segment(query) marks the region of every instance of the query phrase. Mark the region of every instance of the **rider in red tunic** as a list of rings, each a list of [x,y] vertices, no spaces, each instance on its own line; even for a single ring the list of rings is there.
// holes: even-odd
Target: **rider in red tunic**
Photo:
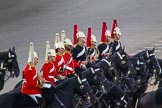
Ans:
[[[39,77],[35,67],[37,65],[38,61],[38,56],[36,52],[34,51],[34,47],[32,42],[30,43],[30,47],[29,54],[28,63],[25,68],[24,71],[24,80],[25,80],[22,86],[22,94],[25,94],[30,96],[35,102],[39,103],[39,99],[42,97],[41,94],[41,88],[42,88],[44,83],[44,79],[41,77]]]
[[[75,68],[79,68],[80,67],[78,63],[76,63],[76,62],[72,56],[71,51],[73,49],[73,45],[70,39],[66,38],[64,41],[65,46],[65,50],[64,57],[66,62],[65,65],[66,63],[65,68],[68,76],[70,77],[70,76],[75,74]]]
[[[56,54],[56,59],[54,63],[55,64],[56,72],[56,77],[60,80],[64,80],[66,77],[67,73],[65,69],[63,68],[65,68],[65,64],[66,62],[63,55],[65,50],[64,44],[62,42],[58,42],[55,44]]]
[[[53,50],[55,49],[49,49],[51,50],[47,51],[47,55],[45,56],[47,56],[47,60],[44,61],[46,61],[43,66],[42,69],[43,77],[44,77],[46,81],[50,82],[54,85],[52,86],[56,86],[56,81],[55,83],[56,79],[55,76],[56,78],[56,70],[54,64],[55,59],[56,55],[55,51]]]

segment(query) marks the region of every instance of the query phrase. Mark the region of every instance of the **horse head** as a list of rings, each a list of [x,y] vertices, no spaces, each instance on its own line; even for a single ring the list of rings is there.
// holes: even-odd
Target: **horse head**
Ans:
[[[147,73],[146,67],[146,63],[143,57],[142,56],[138,56],[135,62],[134,66],[136,70],[137,74],[136,72],[136,77],[145,77]]]
[[[98,67],[99,67],[104,70],[103,73],[108,80],[113,82],[117,82],[120,78],[118,74],[116,69],[114,68],[114,64],[111,62],[110,57],[106,59],[102,59],[98,64],[97,62]]]
[[[11,74],[9,75],[13,75],[17,77],[18,77],[20,73],[19,64],[18,66],[17,56],[15,51],[15,47],[11,48],[13,49],[9,49],[9,51],[1,52],[0,54],[0,58],[1,60],[0,61],[4,63],[4,65],[7,69],[7,71]]]
[[[121,73],[129,76],[134,77],[134,75],[136,72],[136,71],[132,63],[129,58],[129,55],[123,50],[125,49],[122,49],[112,55],[111,57],[111,61],[114,65],[114,66],[118,72],[119,73],[120,71],[120,75]]]
[[[85,98],[87,101],[89,106],[93,104],[94,102],[95,104],[95,95],[93,91],[86,78],[80,78],[79,76],[75,76],[75,77],[70,78],[64,81],[58,85],[56,87],[56,92],[57,90],[56,94],[59,98],[60,96],[60,98],[65,106],[69,106],[72,102],[72,99],[75,98],[76,93],[78,97],[78,94],[80,98],[80,96]]]
[[[151,71],[152,69],[153,73],[156,73],[154,74],[159,75],[161,72],[161,68],[158,61],[154,51],[155,51],[155,48],[151,49],[153,50],[146,49],[144,54],[143,55],[144,57],[147,62],[147,63],[150,68]]]
[[[16,77],[18,77],[20,73],[19,65],[18,64],[17,55],[15,51],[15,47],[11,48],[13,49],[9,49],[8,54],[8,58],[7,59],[8,61],[7,66],[9,71],[13,73],[12,74]]]

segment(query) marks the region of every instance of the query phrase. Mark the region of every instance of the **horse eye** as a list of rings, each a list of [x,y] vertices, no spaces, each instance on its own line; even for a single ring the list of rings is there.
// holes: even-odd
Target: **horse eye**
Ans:
[[[122,57],[125,57],[127,55],[122,55]]]
[[[115,68],[111,67],[110,70],[113,70]]]
[[[94,77],[94,80],[98,79],[97,78],[96,74]]]
[[[150,63],[150,59],[149,60],[148,58],[147,63]]]
[[[138,67],[136,67],[136,70],[140,70],[140,68]]]
[[[11,55],[12,58],[16,56],[15,55]]]
[[[82,85],[81,84],[80,89],[83,89],[84,87],[84,85]]]
[[[13,61],[11,60],[10,58],[8,61],[9,63]]]
[[[123,64],[127,63],[125,61],[121,61],[122,65]]]

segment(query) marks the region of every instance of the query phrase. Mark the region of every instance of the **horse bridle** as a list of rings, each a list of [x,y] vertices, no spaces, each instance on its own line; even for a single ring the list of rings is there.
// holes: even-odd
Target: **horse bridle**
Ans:
[[[146,60],[148,64],[151,62],[151,57],[154,56],[155,60],[156,58],[157,64],[159,68],[160,66],[157,60],[155,53],[153,53],[149,54],[149,51],[146,51],[146,59],[148,60]],[[157,67],[157,66],[152,66],[154,67],[153,70],[154,68],[153,72],[155,73],[156,71],[155,67]],[[160,72],[159,75],[161,72],[161,68],[160,67]]]
[[[9,69],[8,65],[9,64],[4,61],[0,62],[0,75],[2,75],[4,71],[4,81],[7,81],[11,76],[11,72],[13,72],[13,70],[11,69]],[[12,62],[12,61],[11,60],[11,62]]]
[[[8,53],[8,57],[6,65],[7,70],[9,73],[7,74],[10,74],[6,77],[10,77],[8,78],[7,78],[8,80],[11,76],[12,78],[14,74],[14,68],[15,68],[13,63],[12,63],[14,58],[17,57],[15,55],[10,53],[9,51]],[[12,66],[12,67],[9,66],[13,65]]]
[[[118,51],[117,54],[120,59],[122,61],[120,62],[122,66],[123,65],[126,64],[126,61],[123,60],[123,57],[127,56],[125,55],[121,55]]]

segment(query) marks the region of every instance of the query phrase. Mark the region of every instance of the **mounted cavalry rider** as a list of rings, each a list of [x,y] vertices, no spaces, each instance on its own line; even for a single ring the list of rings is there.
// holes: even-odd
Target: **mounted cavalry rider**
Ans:
[[[111,50],[112,54],[113,54],[121,49],[122,49],[121,43],[120,40],[121,32],[119,28],[120,27],[116,27],[114,31],[114,39],[112,43]]]
[[[121,42],[120,41],[121,31],[117,24],[117,20],[115,18],[113,21],[112,34],[111,33],[112,37],[110,37],[114,40],[112,41],[111,45],[112,44],[110,49],[112,50],[110,51],[112,54],[113,56],[113,54],[121,49],[122,49]]]
[[[86,37],[84,33],[81,31],[80,31],[76,34],[77,38],[77,43],[74,47],[72,51],[72,55],[75,60],[78,64],[81,64],[86,65],[88,63],[87,59],[86,50],[87,50],[85,46],[86,41]]]
[[[43,76],[47,82],[48,80],[50,82],[54,85],[52,86],[56,86],[56,80],[58,80],[54,77],[56,77],[56,70],[54,65],[56,54],[54,49],[50,49],[50,42],[48,41],[46,41],[46,51],[45,58],[45,62],[42,68],[42,72]]]
[[[75,72],[75,68],[79,68],[79,64],[76,63],[76,62],[72,56],[71,52],[73,49],[73,44],[69,38],[66,38],[66,34],[64,30],[62,30],[61,35],[61,40],[64,44],[65,50],[63,57],[64,56],[65,63],[64,70],[66,70],[67,76],[69,78],[74,76]]]
[[[72,56],[71,52],[73,48],[73,45],[70,39],[68,38],[67,37],[64,41],[65,49],[64,57],[66,62],[65,65],[66,63],[65,68],[67,72],[67,77],[71,77],[75,75],[75,69],[80,67],[78,63],[76,62]]]
[[[87,54],[89,62],[92,62],[98,59],[98,56],[99,52],[96,46],[97,42],[96,36],[91,33],[91,27],[88,27],[88,29],[87,40],[86,45],[88,49]]]
[[[30,46],[29,53],[28,62],[26,66],[25,65],[24,74],[24,78],[25,80],[23,84],[22,89],[21,88],[22,94],[24,94],[29,95],[36,103],[40,104],[41,101],[40,101],[42,97],[41,94],[41,89],[43,86],[45,81],[42,77],[38,76],[38,74],[35,67],[37,65],[38,61],[38,56],[36,52],[34,50],[34,46],[32,42],[31,41]]]
[[[58,81],[55,83],[63,82],[61,81],[65,80],[67,73],[64,67],[65,67],[65,64],[66,62],[63,55],[64,55],[65,49],[63,42],[57,42],[55,45],[56,57],[56,61],[54,62],[56,70],[57,76],[56,74]]]
[[[101,39],[101,43],[99,44],[97,48],[98,48],[99,52],[99,56],[98,59],[101,60],[103,58],[110,56],[109,49],[110,51],[109,43],[110,45],[111,40],[110,36],[111,38],[111,34],[109,30],[107,29],[106,22],[103,22],[102,29]]]

